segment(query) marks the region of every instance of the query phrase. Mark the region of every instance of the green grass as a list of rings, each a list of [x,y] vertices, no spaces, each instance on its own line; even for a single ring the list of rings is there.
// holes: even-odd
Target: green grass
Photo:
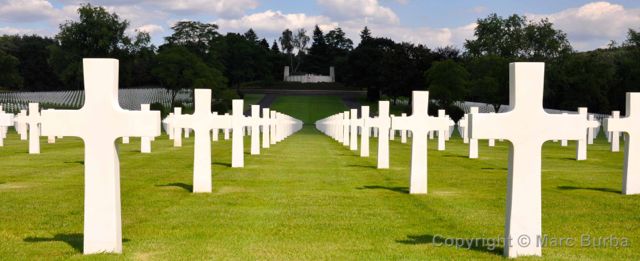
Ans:
[[[306,124],[313,124],[318,120],[336,113],[347,110],[347,109],[340,99],[334,96],[279,96],[270,107],[271,109],[285,113],[302,121]]]
[[[250,109],[251,105],[259,104],[257,103],[266,95],[262,94],[245,94],[244,97],[244,109],[245,111],[249,109]]]
[[[438,245],[442,238],[497,238],[503,234],[504,222],[508,142],[498,142],[495,148],[488,148],[486,141],[480,141],[480,159],[466,159],[467,145],[455,138],[448,142],[446,152],[435,151],[436,140],[429,142],[429,195],[407,195],[409,174],[410,145],[391,141],[391,169],[376,170],[376,140],[372,138],[371,157],[363,158],[307,125],[302,131],[256,156],[246,155],[246,168],[230,169],[230,141],[213,142],[213,194],[191,194],[190,189],[192,182],[193,138],[186,140],[183,148],[173,148],[165,135],[155,140],[152,154],[139,154],[139,139],[132,139],[132,143],[120,146],[124,254],[82,256],[83,174],[83,145],[79,139],[67,137],[50,146],[42,138],[42,155],[27,155],[27,144],[11,132],[0,152],[0,259],[27,260],[39,259],[156,260],[180,259],[291,260],[424,260],[428,259],[453,260],[501,259],[502,246],[492,250],[482,246],[470,250]],[[605,141],[599,140],[589,150],[589,161],[574,161],[575,146],[560,147],[559,143],[546,143],[543,150],[542,205],[543,233],[551,237],[579,237],[584,234],[600,237],[616,236],[629,238],[630,248],[584,247],[544,247],[543,254],[546,259],[574,259],[640,260],[640,196],[620,195],[623,153],[610,153]],[[294,106],[286,99],[278,101],[281,111],[292,115],[297,112],[283,110],[307,106]],[[320,104],[337,104],[328,98],[319,97]]]

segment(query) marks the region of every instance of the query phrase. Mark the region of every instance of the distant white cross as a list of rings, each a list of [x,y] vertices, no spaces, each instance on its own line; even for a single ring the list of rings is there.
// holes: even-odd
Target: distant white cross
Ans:
[[[141,137],[141,153],[151,153],[151,137],[147,137]],[[151,111],[150,108],[150,104],[141,104],[141,111],[147,112]]]
[[[260,126],[264,126],[264,122],[260,116],[260,105],[251,105],[251,119],[251,155],[260,155]]]
[[[343,133],[343,145],[345,146],[349,146],[350,142],[350,137],[349,135],[350,131],[349,127],[350,121],[350,113],[349,111],[345,111],[342,115],[343,115],[342,125]]]
[[[474,159],[478,158],[478,139],[473,138],[469,138],[468,131],[469,130],[468,125],[469,127],[468,121],[468,117],[465,117],[463,123],[464,121],[464,134],[465,138],[469,144],[469,158]],[[477,107],[471,107],[470,109],[470,113],[479,113],[479,108]]]
[[[239,168],[244,167],[244,143],[243,130],[246,126],[250,124],[250,120],[246,119],[243,113],[243,100],[238,99],[236,100],[232,100],[232,126],[233,130],[232,137],[232,168]]]
[[[446,119],[428,116],[429,93],[426,91],[413,91],[412,108],[412,115],[407,117],[392,117],[392,128],[404,131],[408,130],[413,133],[412,144],[411,167],[410,190],[410,194],[427,194],[427,133],[431,130],[442,130],[448,128],[449,121]]]
[[[22,110],[15,116],[14,120],[16,124],[15,126],[16,130],[20,135],[20,140],[27,140],[28,138],[27,133],[28,135],[27,128],[27,110]]]
[[[389,135],[383,135],[389,133],[391,123],[391,119],[389,115],[389,101],[379,101],[378,110],[378,117],[374,118],[370,120],[370,125],[378,129],[378,132],[382,134],[382,135],[379,135],[378,140],[377,167],[380,169],[385,169],[389,168]]]
[[[509,156],[507,203],[506,214],[505,242],[511,242],[505,246],[504,254],[509,257],[513,257],[529,255],[541,255],[541,246],[535,242],[541,237],[541,151],[542,145],[546,140],[561,139],[568,139],[575,140],[583,137],[589,124],[586,118],[581,115],[567,115],[549,114],[545,112],[542,106],[544,77],[544,63],[510,63],[510,104],[512,111],[494,114],[478,113],[470,114],[470,138],[477,139],[507,139],[511,141]],[[529,239],[530,244],[518,244],[518,240],[524,238]]]
[[[26,122],[29,126],[29,154],[40,154],[40,126],[41,118],[39,110],[39,106],[38,103],[29,103],[29,114],[26,118]]]
[[[636,194],[640,194],[640,139],[640,120],[638,119],[640,116],[640,93],[636,92],[626,94],[626,117],[622,118],[611,118],[607,120],[607,131],[616,133],[619,132],[625,132],[625,154],[623,176],[623,186],[622,193],[626,195]]]
[[[223,127],[227,128],[230,127],[230,118],[223,116],[214,116],[211,111],[211,105],[212,91],[209,89],[195,89],[194,98],[194,113],[191,115],[185,115],[175,112],[175,125],[176,129],[188,128],[193,129],[195,133],[194,144],[193,182],[193,193],[210,193],[212,189],[211,162],[211,140],[210,136],[211,130],[215,127],[219,128]],[[179,139],[179,135],[176,135],[175,139]]]
[[[0,133],[0,147],[3,146],[3,141],[6,136],[6,130],[9,126],[13,126],[14,118],[13,120],[14,116],[13,114],[4,112],[0,106],[0,131],[3,133]]]
[[[350,112],[350,119],[349,123],[350,129],[350,139],[349,143],[350,147],[350,150],[355,151],[358,149],[358,120],[357,109],[351,109]]]
[[[123,110],[119,105],[118,98],[118,60],[112,59],[83,59],[83,70],[85,85],[85,104],[80,110],[44,110],[41,116],[42,131],[43,135],[74,136],[84,139],[85,148],[84,165],[85,169],[84,226],[84,253],[89,254],[105,252],[122,253],[122,243],[120,191],[120,172],[118,150],[115,142],[117,138],[124,136],[156,136],[160,134],[160,112],[144,112]]]
[[[181,117],[182,113],[182,108],[180,107],[175,107],[174,109],[172,125],[173,129],[173,135],[174,147],[182,147],[182,128],[177,126],[176,123],[177,123],[177,119]]]
[[[619,131],[617,131],[612,129],[612,131],[610,131],[611,152],[619,152],[619,142],[620,144],[619,137],[620,136]],[[613,111],[611,116],[609,119],[611,123],[611,120],[615,121],[615,119],[619,119],[620,117],[620,111]]]
[[[370,117],[369,106],[361,106],[361,118],[359,121],[359,125],[362,129],[360,139],[361,137],[360,156],[363,157],[369,157],[369,141],[370,137],[369,136],[371,132],[371,124],[372,118]]]
[[[269,108],[263,108],[262,111],[262,118],[263,122],[262,129],[262,148],[269,148],[270,146],[270,126],[271,124]]]
[[[439,130],[432,130],[432,132],[437,131],[438,135],[438,145],[437,150],[440,151],[444,151],[445,149],[445,143],[447,134],[445,129],[441,129]],[[442,120],[443,121],[447,121],[448,123],[448,117],[444,109],[439,109],[438,112],[438,118]]]

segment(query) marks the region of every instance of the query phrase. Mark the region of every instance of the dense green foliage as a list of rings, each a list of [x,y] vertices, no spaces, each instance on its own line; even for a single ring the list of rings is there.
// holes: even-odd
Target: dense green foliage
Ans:
[[[82,88],[81,57],[112,57],[120,60],[120,82],[122,88],[159,85],[172,91],[182,88],[212,88],[217,97],[227,104],[229,98],[242,96],[240,87],[248,83],[258,83],[264,87],[281,85],[284,66],[289,66],[291,74],[329,74],[329,66],[334,66],[337,81],[353,88],[366,89],[370,102],[385,97],[395,102],[399,99],[410,98],[411,91],[428,89],[434,91],[431,96],[446,108],[454,100],[469,100],[490,103],[497,109],[508,102],[508,63],[518,61],[546,62],[545,107],[572,110],[586,105],[593,112],[607,113],[614,109],[623,110],[625,92],[640,90],[640,33],[630,29],[627,40],[620,45],[613,43],[607,48],[584,52],[574,52],[565,34],[546,19],[534,20],[515,14],[504,18],[494,14],[478,19],[473,38],[465,41],[463,51],[451,46],[435,47],[403,42],[399,43],[387,38],[377,37],[366,26],[360,34],[360,41],[356,46],[339,26],[326,32],[317,26],[310,33],[301,28],[286,29],[271,44],[251,29],[243,33],[220,33],[218,25],[196,21],[178,21],[172,27],[172,34],[158,47],[152,45],[149,34],[141,32],[130,33],[129,22],[101,7],[84,4],[78,10],[80,20],[64,22],[55,38],[36,36],[0,36],[0,88],[6,89],[32,91],[78,89]],[[437,64],[451,66],[455,72],[428,75],[431,68]],[[177,56],[177,52],[188,52],[193,55]],[[174,75],[166,75],[171,71],[181,71]],[[449,85],[452,80],[461,84]]]
[[[213,194],[192,194],[193,137],[185,140],[182,148],[174,148],[166,135],[154,140],[152,154],[141,154],[139,140],[120,145],[123,239],[123,255],[82,255],[83,211],[83,143],[79,138],[65,137],[52,146],[42,140],[42,155],[28,155],[26,143],[11,131],[0,153],[3,162],[0,166],[0,256],[23,260],[41,259],[136,260],[216,259],[256,260],[501,260],[502,245],[463,245],[459,247],[443,245],[445,240],[497,240],[504,232],[508,142],[498,142],[496,147],[488,148],[485,141],[480,141],[480,159],[467,159],[468,146],[457,137],[448,142],[446,151],[435,151],[436,139],[429,142],[429,195],[409,195],[408,190],[411,145],[394,141],[390,143],[391,169],[376,170],[376,142],[372,138],[371,157],[365,158],[307,126],[300,132],[254,156],[246,154],[245,168],[230,168],[231,142],[222,140],[212,143]],[[545,143],[543,151],[542,198],[542,233],[551,238],[579,238],[584,234],[602,238],[628,238],[631,247],[591,246],[547,246],[543,248],[544,259],[557,260],[638,260],[640,236],[639,197],[620,195],[623,153],[611,153],[605,140],[599,139],[589,150],[589,161],[574,161],[575,146],[562,147],[557,143]],[[273,104],[289,114],[305,110],[310,105],[286,98]],[[318,101],[309,98],[310,103],[341,103],[338,98],[321,97]],[[335,112],[335,106],[320,106],[315,111],[326,116]],[[249,136],[245,140],[245,150],[249,151]]]

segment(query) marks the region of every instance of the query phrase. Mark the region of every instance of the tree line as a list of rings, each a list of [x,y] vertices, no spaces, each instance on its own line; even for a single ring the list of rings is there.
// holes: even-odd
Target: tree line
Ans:
[[[630,28],[626,41],[620,44],[612,42],[608,47],[586,52],[575,52],[565,34],[545,18],[535,22],[517,14],[505,18],[494,14],[478,19],[473,38],[465,41],[463,51],[448,45],[431,49],[425,45],[394,41],[388,38],[375,37],[366,26],[360,33],[360,42],[355,46],[339,26],[324,33],[317,25],[310,34],[304,29],[284,30],[279,38],[270,43],[250,29],[244,33],[220,33],[217,25],[195,21],[181,21],[172,26],[172,33],[157,47],[152,44],[150,34],[143,32],[129,33],[129,22],[99,6],[85,4],[78,9],[79,21],[66,21],[59,26],[59,31],[53,38],[34,35],[0,35],[0,88],[11,90],[40,91],[82,89],[82,57],[115,58],[120,59],[120,84],[121,88],[147,86],[163,86],[175,97],[180,89],[211,88],[220,110],[227,110],[230,100],[241,95],[241,86],[251,82],[264,85],[276,84],[282,80],[284,66],[290,66],[292,74],[328,74],[330,65],[335,67],[337,81],[354,88],[366,89],[368,100],[409,98],[412,90],[429,90],[432,98],[437,100],[433,108],[445,108],[456,114],[453,103],[462,100],[471,100],[493,104],[497,111],[501,104],[508,104],[508,63],[518,61],[546,62],[545,91],[545,107],[572,110],[580,106],[588,106],[592,112],[606,113],[624,107],[624,92],[640,90],[640,33]]]

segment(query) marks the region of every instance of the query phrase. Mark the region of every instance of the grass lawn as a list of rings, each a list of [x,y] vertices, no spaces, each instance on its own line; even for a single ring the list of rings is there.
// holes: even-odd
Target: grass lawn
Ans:
[[[67,137],[50,146],[42,138],[42,155],[27,155],[27,143],[11,132],[0,153],[0,259],[94,259],[101,260],[124,259],[149,260],[183,259],[290,260],[350,260],[501,259],[502,246],[461,248],[441,245],[447,239],[492,239],[500,237],[504,232],[507,156],[508,142],[497,142],[497,147],[489,148],[486,141],[480,141],[480,159],[466,159],[467,147],[459,138],[452,139],[444,152],[435,151],[436,140],[429,142],[429,195],[408,195],[410,145],[391,141],[391,169],[376,170],[376,140],[372,139],[370,158],[363,158],[308,125],[300,132],[262,152],[259,156],[246,155],[245,169],[230,169],[231,143],[223,140],[213,143],[213,194],[190,194],[192,180],[193,138],[184,141],[184,148],[173,148],[165,135],[155,140],[152,154],[139,154],[139,139],[132,138],[132,144],[120,145],[123,232],[123,255],[82,255],[83,207],[83,146],[81,140]],[[581,162],[574,161],[575,143],[566,148],[548,141],[543,149],[542,200],[543,233],[550,238],[577,238],[581,236],[629,238],[630,248],[564,246],[542,248],[544,257],[550,259],[583,259],[640,260],[640,196],[620,195],[623,153],[609,153],[606,141],[600,139],[589,150],[589,160]],[[278,99],[274,105],[278,110],[310,122],[340,105],[336,97],[298,97]],[[245,142],[245,151],[249,152],[249,142]]]
[[[272,105],[271,109],[288,114],[289,115],[303,121],[304,123],[313,125],[318,120],[339,112],[347,110],[347,108],[342,101],[334,96],[279,96]]]

